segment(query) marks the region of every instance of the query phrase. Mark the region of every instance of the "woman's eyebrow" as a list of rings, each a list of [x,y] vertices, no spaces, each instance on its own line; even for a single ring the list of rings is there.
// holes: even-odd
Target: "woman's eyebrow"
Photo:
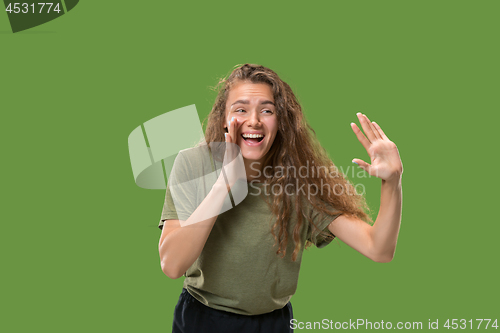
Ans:
[[[236,101],[232,104],[231,105],[231,106],[235,104],[239,104],[237,103],[244,104],[250,104],[248,100],[238,100]],[[260,103],[261,104],[270,104],[274,106],[275,106],[274,102],[273,102],[269,100],[265,100]]]

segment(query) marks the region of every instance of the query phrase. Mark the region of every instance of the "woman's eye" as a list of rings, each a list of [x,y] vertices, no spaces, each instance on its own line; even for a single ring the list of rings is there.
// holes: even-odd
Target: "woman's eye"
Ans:
[[[263,110],[263,112],[266,112],[270,114],[274,113],[270,110]]]
[[[241,112],[239,111],[244,112],[246,111],[242,109],[238,109],[234,111],[237,112]]]

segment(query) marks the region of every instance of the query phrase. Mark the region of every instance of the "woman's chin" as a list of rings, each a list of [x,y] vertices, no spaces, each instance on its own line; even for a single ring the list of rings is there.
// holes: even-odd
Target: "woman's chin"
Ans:
[[[257,162],[261,160],[264,156],[260,153],[252,152],[244,152],[243,150],[242,154],[243,158],[248,161],[251,162]]]

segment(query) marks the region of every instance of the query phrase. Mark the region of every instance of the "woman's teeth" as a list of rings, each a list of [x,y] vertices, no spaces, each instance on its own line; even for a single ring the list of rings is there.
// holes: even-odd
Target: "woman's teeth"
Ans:
[[[265,135],[259,134],[242,134],[243,138],[263,138],[264,136]]]

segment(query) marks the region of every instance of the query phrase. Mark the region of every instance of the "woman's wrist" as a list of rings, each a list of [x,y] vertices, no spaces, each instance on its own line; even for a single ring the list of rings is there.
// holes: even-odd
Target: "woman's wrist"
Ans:
[[[383,184],[395,187],[401,187],[402,178],[402,174],[400,173],[398,174],[394,174],[394,176],[387,179],[382,179],[382,184]]]

